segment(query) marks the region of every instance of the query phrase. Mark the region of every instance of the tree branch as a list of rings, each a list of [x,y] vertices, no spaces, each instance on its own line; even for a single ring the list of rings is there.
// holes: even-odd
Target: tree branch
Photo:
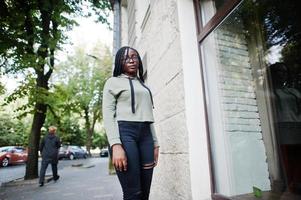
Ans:
[[[8,11],[7,6],[4,0],[0,0],[0,16],[3,17],[7,17],[8,15]]]
[[[56,45],[52,45],[54,46],[50,46],[50,68],[49,70],[45,75],[46,80],[49,80],[54,68],[54,64],[55,56],[54,58],[55,47]],[[58,33],[58,23],[53,19],[51,20],[53,28],[52,31],[52,35],[54,41],[55,39],[55,43],[57,44],[58,38],[56,38]]]
[[[34,54],[34,26],[31,14],[31,8],[28,2],[29,1],[23,1],[22,0],[25,13],[25,20],[24,24],[26,32],[28,45],[26,45],[26,51],[31,54]]]
[[[61,124],[60,119],[53,109],[50,105],[47,105],[47,107],[48,107],[50,112],[52,113],[58,124],[59,126]]]
[[[39,72],[43,74],[44,76],[44,69],[45,61],[48,56],[49,46],[50,33],[50,29],[51,15],[53,11],[53,9],[46,6],[50,6],[47,4],[45,4],[45,0],[38,0],[38,7],[41,14],[42,24],[41,43],[41,44],[38,49],[37,53],[40,58],[41,56],[41,64],[39,69],[36,69],[37,73]]]

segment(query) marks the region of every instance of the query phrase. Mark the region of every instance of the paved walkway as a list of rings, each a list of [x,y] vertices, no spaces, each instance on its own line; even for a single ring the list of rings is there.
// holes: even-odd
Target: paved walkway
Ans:
[[[59,170],[60,178],[57,182],[51,181],[43,186],[45,187],[39,187],[37,180],[28,181],[26,182],[22,181],[0,187],[0,199],[3,200],[63,200],[91,200],[95,199],[104,200],[118,200],[122,199],[122,195],[121,188],[118,182],[117,176],[108,174],[108,158],[91,158],[86,160],[84,165],[75,167],[71,166],[65,167],[61,170]],[[83,160],[78,160],[79,165]]]
[[[7,167],[0,167],[0,186],[4,183],[14,180],[19,178],[24,177],[26,168],[26,164],[19,164],[17,165],[11,165]],[[70,160],[64,159],[66,160],[60,160],[59,162],[58,169],[59,171],[65,167],[68,167],[75,163],[84,162],[86,161],[84,160]],[[47,169],[47,173],[51,173],[51,168],[50,165]],[[40,170],[41,159],[39,159],[39,168]]]

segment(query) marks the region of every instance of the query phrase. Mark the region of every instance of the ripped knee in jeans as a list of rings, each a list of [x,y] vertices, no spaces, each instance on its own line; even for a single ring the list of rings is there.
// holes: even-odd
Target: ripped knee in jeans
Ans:
[[[143,164],[142,165],[142,169],[150,169],[154,168],[155,164],[155,162],[151,162],[153,163]]]

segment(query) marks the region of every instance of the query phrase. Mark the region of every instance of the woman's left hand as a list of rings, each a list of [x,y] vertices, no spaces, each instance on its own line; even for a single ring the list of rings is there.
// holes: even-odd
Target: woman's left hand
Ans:
[[[157,166],[158,162],[159,152],[159,146],[158,146],[154,148],[154,159],[155,165],[153,166]]]

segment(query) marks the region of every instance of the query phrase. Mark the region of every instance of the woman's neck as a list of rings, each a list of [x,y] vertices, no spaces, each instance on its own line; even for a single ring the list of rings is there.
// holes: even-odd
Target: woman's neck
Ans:
[[[126,75],[130,77],[134,77],[132,78],[137,77],[137,74],[123,73]]]

